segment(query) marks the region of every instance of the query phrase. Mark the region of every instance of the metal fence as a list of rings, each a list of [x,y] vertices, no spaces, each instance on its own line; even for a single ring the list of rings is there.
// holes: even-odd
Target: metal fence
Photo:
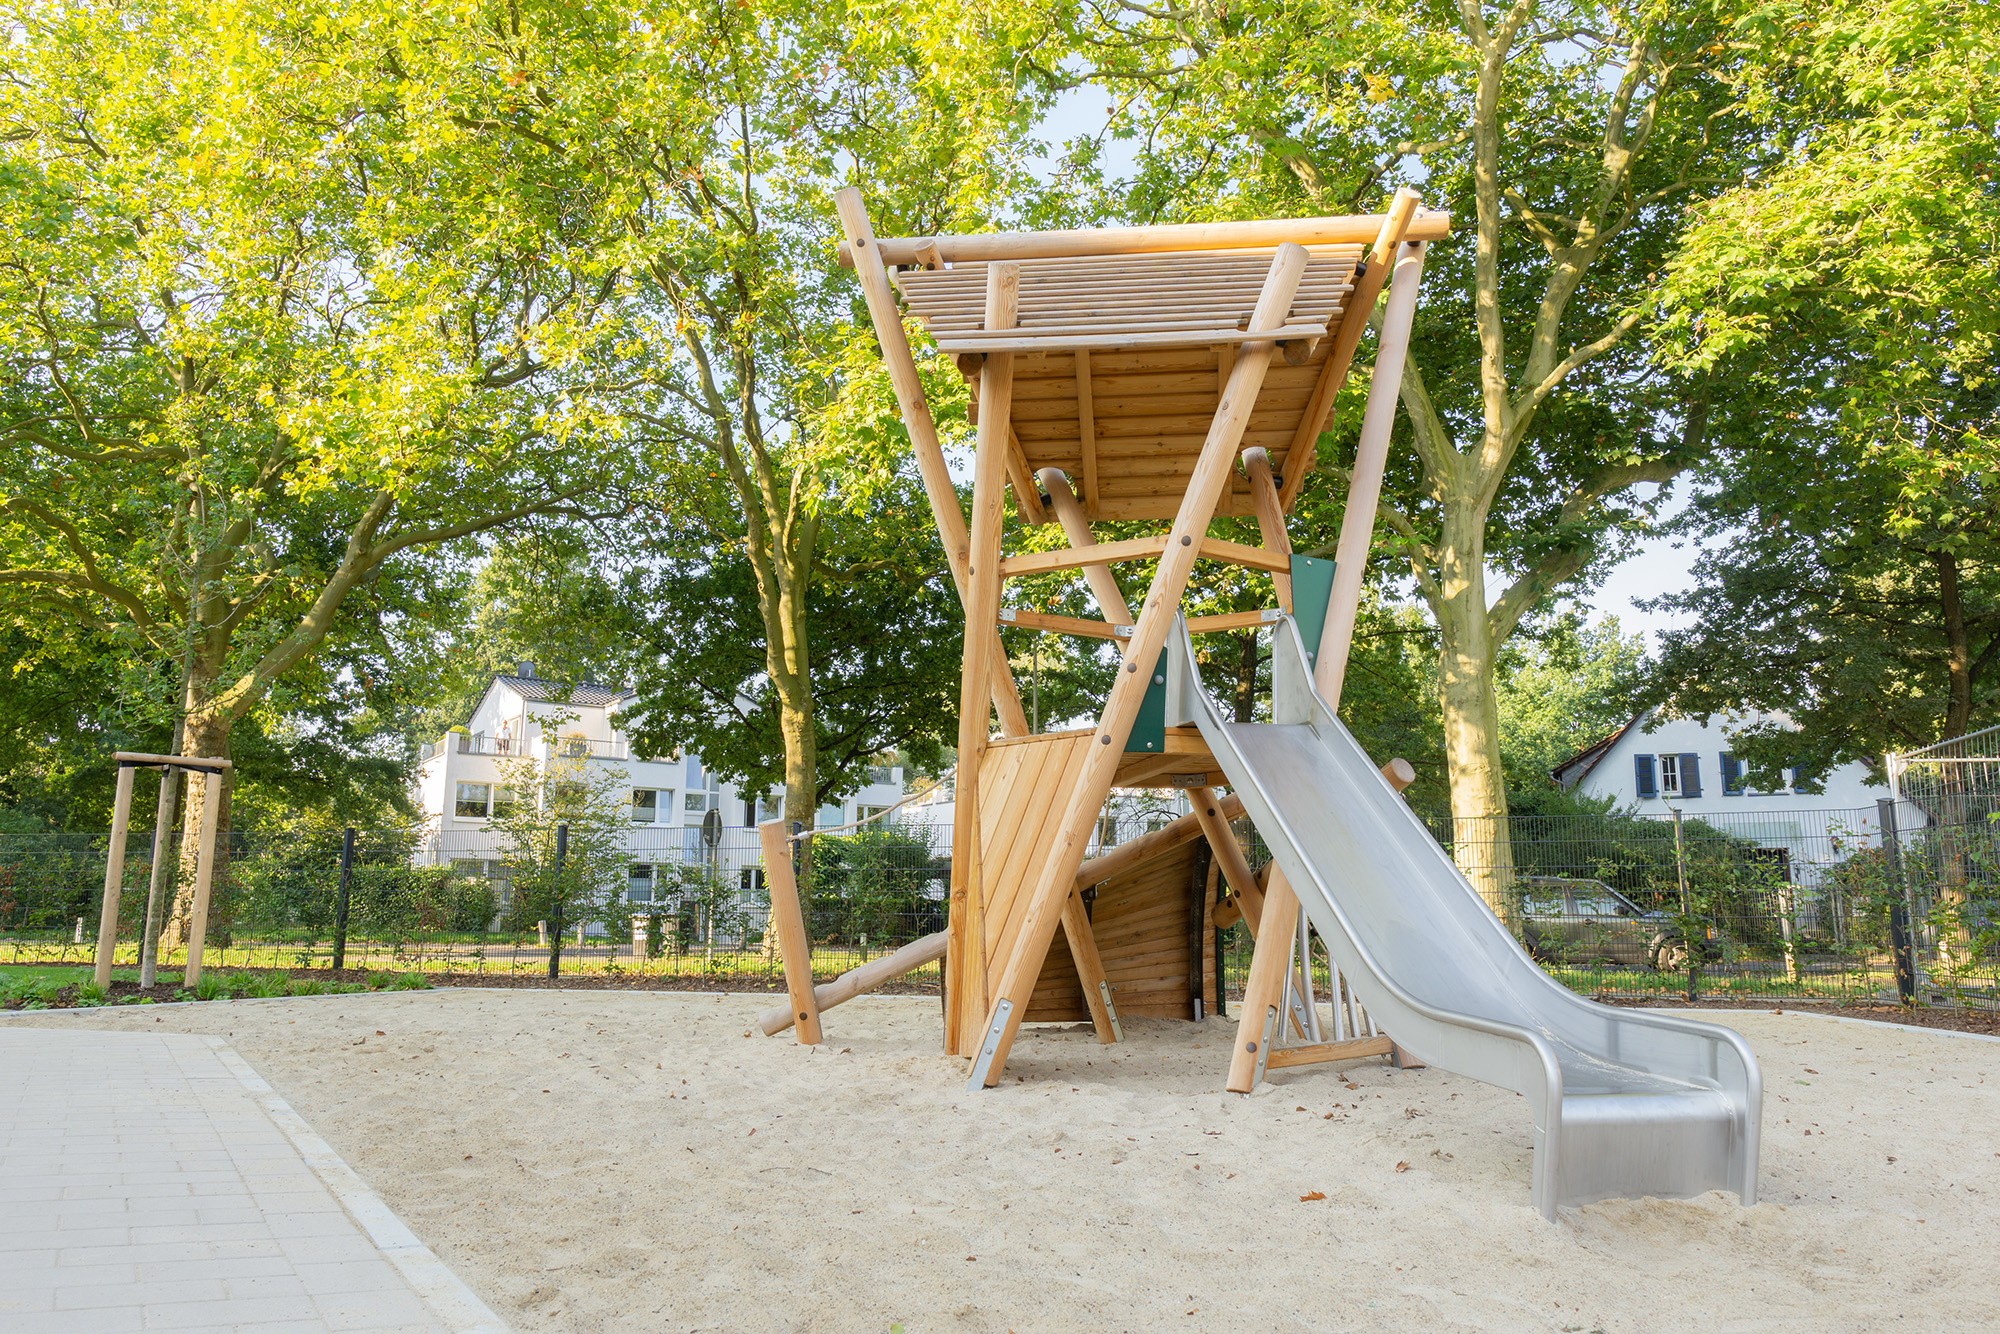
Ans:
[[[1896,921],[1913,924],[1910,952],[1923,998],[1989,1004],[2000,990],[2000,889],[1995,822],[1948,824],[1910,800],[1851,811],[1764,811],[1732,817],[1516,816],[1503,839],[1487,828],[1439,823],[1432,833],[1494,898],[1496,909],[1551,974],[1582,993],[1612,997],[1896,997]],[[760,846],[754,829],[722,829],[711,843],[697,825],[631,829],[605,911],[562,934],[563,971],[654,974],[734,985],[781,985],[781,963],[769,938]],[[349,966],[485,974],[544,972],[549,958],[548,928],[514,895],[507,850],[482,833],[361,832],[350,880],[346,962]],[[828,978],[944,926],[950,874],[950,827],[908,822],[812,836],[804,853],[801,879],[816,976]],[[331,964],[340,876],[340,830],[235,837],[219,867],[208,938],[219,966],[310,968]],[[93,952],[107,840],[101,835],[0,835],[0,962],[87,962]],[[119,966],[135,965],[150,868],[149,838],[134,830],[121,903]],[[1218,942],[1225,992],[1238,994],[1248,970],[1250,940],[1240,924]],[[1155,828],[1165,816],[1100,824],[1091,852]],[[1268,857],[1253,831],[1239,827],[1255,865]],[[935,965],[907,979],[920,987],[939,983]],[[180,958],[169,941],[162,965]]]

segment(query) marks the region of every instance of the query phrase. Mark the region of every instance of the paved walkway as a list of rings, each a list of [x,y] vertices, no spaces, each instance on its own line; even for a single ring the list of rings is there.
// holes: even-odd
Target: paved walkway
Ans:
[[[0,1329],[10,1334],[115,1334],[140,1330],[371,1331],[502,1331],[504,1326],[221,1039],[186,1035],[53,1030],[0,1027]]]

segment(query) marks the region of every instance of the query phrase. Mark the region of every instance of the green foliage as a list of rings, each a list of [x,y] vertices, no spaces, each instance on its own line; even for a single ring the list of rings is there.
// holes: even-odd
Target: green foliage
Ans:
[[[589,760],[539,762],[524,758],[501,762],[502,779],[515,794],[514,805],[493,816],[489,828],[498,835],[502,858],[513,887],[513,899],[502,927],[515,932],[531,931],[538,921],[569,930],[580,924],[602,924],[616,933],[625,930],[628,861],[624,846],[630,818],[630,793],[623,772],[589,764]],[[567,830],[560,867],[557,860],[559,830]],[[551,935],[559,953],[562,941]]]
[[[849,835],[815,836],[811,842],[807,929],[814,942],[855,943],[864,935],[870,946],[894,947],[944,928],[949,888],[949,861],[933,846],[934,830],[924,824],[865,827]]]
[[[1641,636],[1623,634],[1615,617],[1590,626],[1572,609],[1541,624],[1530,626],[1506,646],[1498,658],[1496,689],[1499,707],[1501,754],[1506,765],[1510,795],[1548,786],[1551,770],[1557,763],[1627,723],[1636,713],[1646,655]]]
[[[1731,738],[1762,784],[1795,759],[1821,769],[1962,733],[2000,715],[2000,569],[1992,557],[2000,536],[2000,200],[1993,188],[2000,106],[2000,52],[1991,41],[2000,13],[1989,0],[1921,0],[1885,7],[1843,8],[1785,2],[1745,10],[1736,34],[1753,61],[1750,104],[1771,133],[1794,146],[1786,161],[1699,207],[1671,273],[1658,331],[1665,358],[1695,374],[1725,368],[1738,388],[1727,411],[1746,418],[1765,448],[1734,456],[1688,522],[1704,539],[1696,589],[1661,603],[1697,619],[1668,639],[1660,693],[1677,710],[1702,716],[1735,708],[1781,711],[1790,718]]]

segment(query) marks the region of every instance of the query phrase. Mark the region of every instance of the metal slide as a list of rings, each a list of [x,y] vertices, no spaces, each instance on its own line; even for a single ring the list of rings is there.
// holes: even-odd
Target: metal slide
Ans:
[[[1713,1189],[1733,1190],[1747,1207],[1755,1202],[1761,1105],[1760,1066],[1741,1035],[1717,1025],[1601,1005],[1580,997],[1545,974],[1508,932],[1316,692],[1298,630],[1289,617],[1274,626],[1274,723],[1230,723],[1201,687],[1184,622],[1169,641],[1167,721],[1196,724],[1339,967],[1380,1026],[1425,1063],[1523,1093],[1534,1127],[1532,1205],[1551,1220],[1558,1206],[1618,1197],[1686,1198]]]

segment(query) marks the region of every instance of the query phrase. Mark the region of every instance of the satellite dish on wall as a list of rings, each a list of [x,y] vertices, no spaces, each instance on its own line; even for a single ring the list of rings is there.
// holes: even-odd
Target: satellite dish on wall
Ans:
[[[719,844],[723,826],[721,812],[711,808],[704,816],[701,826],[701,839],[708,848],[714,848]]]

